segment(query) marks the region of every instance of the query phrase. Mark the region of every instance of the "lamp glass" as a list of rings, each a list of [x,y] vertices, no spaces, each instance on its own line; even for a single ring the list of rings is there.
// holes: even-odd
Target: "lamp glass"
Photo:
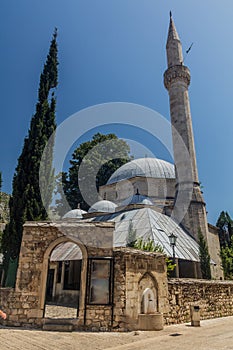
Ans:
[[[175,246],[176,244],[177,236],[176,236],[172,233],[169,237],[170,245]]]

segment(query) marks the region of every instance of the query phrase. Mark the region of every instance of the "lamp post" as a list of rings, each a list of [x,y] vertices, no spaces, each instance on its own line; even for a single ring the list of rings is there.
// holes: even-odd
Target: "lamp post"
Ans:
[[[173,264],[177,263],[176,262],[175,257],[175,248],[176,244],[177,236],[172,233],[169,237],[169,241],[172,248],[173,254]],[[175,269],[175,278],[176,276],[176,267]]]

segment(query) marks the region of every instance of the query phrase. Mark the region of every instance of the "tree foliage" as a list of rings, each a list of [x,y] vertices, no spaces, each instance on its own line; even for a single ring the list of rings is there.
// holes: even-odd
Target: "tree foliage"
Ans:
[[[231,243],[232,244],[221,247],[220,254],[221,257],[223,270],[224,274],[224,278],[232,280],[233,278],[233,237],[231,237]]]
[[[231,246],[232,242],[233,228],[233,222],[230,216],[227,211],[222,211],[220,214],[218,219],[216,225],[219,229],[219,236],[220,246],[222,247]]]
[[[77,208],[78,203],[83,210],[88,210],[89,206],[99,199],[92,194],[97,193],[100,186],[105,184],[112,174],[121,166],[126,163],[131,159],[129,154],[130,150],[129,146],[125,141],[120,139],[114,134],[109,134],[105,135],[100,133],[96,133],[91,140],[83,143],[73,152],[70,162],[71,165],[67,173],[62,173],[60,178],[58,181],[58,193],[62,193],[61,188],[62,186],[65,197],[68,202],[70,207],[73,209]],[[85,189],[86,187],[91,195],[89,203],[84,199],[80,189],[80,180],[84,183]],[[57,200],[58,210],[60,215],[64,215],[68,208],[64,205],[64,199],[61,194],[61,199]],[[85,173],[83,177],[79,175],[80,167],[84,164],[85,168]],[[93,178],[93,169],[98,169],[96,176]]]
[[[137,239],[134,245],[134,248],[145,251],[156,252],[164,253],[164,249],[159,244],[155,244],[153,240],[151,239],[149,239],[145,241],[141,238]]]
[[[161,245],[157,244],[151,239],[146,240],[146,241],[141,238],[138,238],[133,245],[133,248],[138,249],[143,251],[158,252],[164,254],[165,254],[163,247]],[[167,255],[165,260],[167,265],[167,275],[169,276],[172,271],[174,271],[176,264],[173,264],[172,260],[171,260]]]
[[[137,239],[136,238],[136,231],[137,230],[133,229],[133,224],[131,219],[130,221],[128,230],[128,234],[126,240],[126,246],[129,247],[134,247],[136,243]]]
[[[219,238],[221,250],[220,248],[220,254],[224,276],[225,279],[233,279],[233,222],[230,216],[227,211],[222,211],[220,214],[218,219],[216,225],[219,229]]]
[[[207,243],[200,229],[199,230],[198,235],[199,253],[200,263],[201,267],[202,277],[204,279],[211,279],[210,259]]]
[[[1,206],[2,198],[2,172],[0,172],[0,204]],[[2,251],[2,232],[0,229],[0,254]],[[2,221],[2,217],[1,212],[0,210],[0,222]]]
[[[26,220],[32,221],[37,220],[44,220],[47,216],[46,210],[43,206],[40,193],[39,178],[39,171],[41,158],[46,144],[56,127],[55,116],[56,101],[54,95],[54,88],[56,88],[58,83],[58,73],[57,68],[58,64],[57,55],[57,31],[55,30],[51,43],[47,59],[40,77],[40,81],[38,93],[38,100],[35,113],[31,120],[30,127],[28,134],[24,141],[22,152],[19,158],[13,180],[13,186],[12,195],[10,201],[10,220],[3,234],[3,246],[5,269],[7,269],[7,265],[10,258],[14,259],[18,257],[22,238],[23,225]],[[48,177],[47,182],[48,188],[52,187]]]
[[[0,192],[0,223],[7,223],[9,220],[9,203],[10,195],[6,193],[2,192]]]

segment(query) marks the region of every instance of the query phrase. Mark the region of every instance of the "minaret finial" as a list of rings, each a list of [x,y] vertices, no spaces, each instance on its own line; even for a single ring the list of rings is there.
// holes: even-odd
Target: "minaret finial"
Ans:
[[[170,18],[172,18],[172,11],[170,11]]]

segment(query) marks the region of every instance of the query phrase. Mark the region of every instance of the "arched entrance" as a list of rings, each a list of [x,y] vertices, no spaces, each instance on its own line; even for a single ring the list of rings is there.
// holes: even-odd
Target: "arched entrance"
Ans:
[[[47,273],[47,278],[45,296],[45,307],[44,318],[78,318],[82,280],[83,254],[78,244],[70,241],[65,241],[56,245],[51,252],[49,257]]]

